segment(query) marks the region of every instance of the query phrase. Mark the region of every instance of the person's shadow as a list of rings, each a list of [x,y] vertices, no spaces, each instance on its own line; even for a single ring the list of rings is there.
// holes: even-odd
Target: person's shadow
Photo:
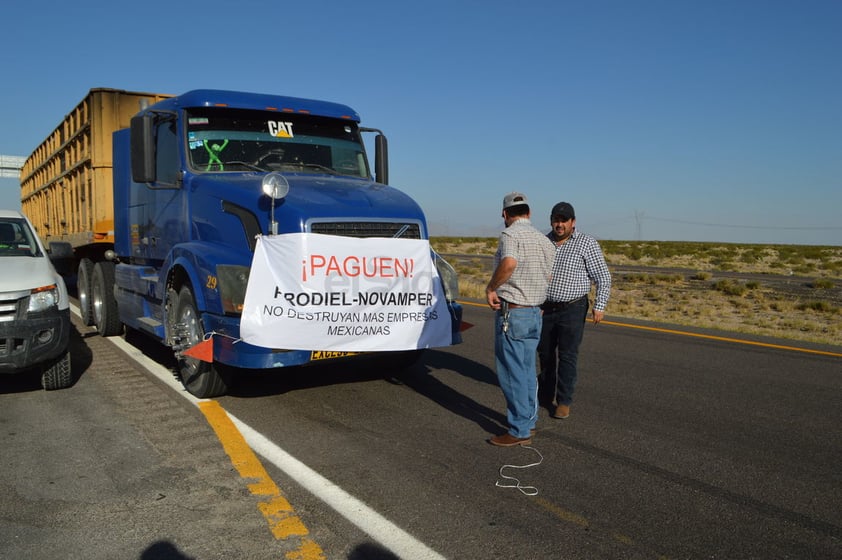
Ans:
[[[144,550],[138,560],[193,560],[192,558],[181,553],[175,545],[167,541],[159,541],[154,543]]]
[[[194,559],[181,553],[176,546],[167,541],[158,541],[144,550],[138,560],[194,560]],[[355,547],[348,555],[348,560],[399,560],[399,557],[380,545],[375,543],[364,543]]]
[[[399,560],[399,557],[378,544],[372,543],[364,543],[355,547],[348,556],[348,560]]]
[[[449,411],[475,423],[489,433],[498,433],[501,428],[506,429],[508,425],[505,414],[490,408],[459,392],[432,376],[430,372],[437,369],[447,369],[484,383],[497,386],[496,373],[486,366],[453,353],[436,350],[427,350],[419,362],[407,370],[397,378],[401,383],[438,404]]]

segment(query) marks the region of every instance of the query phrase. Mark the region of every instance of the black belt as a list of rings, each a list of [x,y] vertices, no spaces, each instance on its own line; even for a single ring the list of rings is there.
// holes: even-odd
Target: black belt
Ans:
[[[560,311],[586,300],[588,296],[584,295],[574,300],[567,302],[560,302],[546,301],[541,305],[541,309],[546,312],[551,312]]]
[[[525,305],[517,304],[503,300],[500,301],[504,303],[510,308],[531,308],[538,307],[540,306],[534,305]]]

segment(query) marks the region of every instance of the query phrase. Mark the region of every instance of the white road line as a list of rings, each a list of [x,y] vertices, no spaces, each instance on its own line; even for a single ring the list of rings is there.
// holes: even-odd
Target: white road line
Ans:
[[[226,411],[229,417],[241,433],[250,447],[267,461],[283,472],[377,542],[399,557],[414,560],[444,560],[443,556],[433,550],[365,504],[298,460],[261,434]],[[119,337],[109,337],[108,339],[156,377],[172,388],[176,392],[195,405],[201,401],[184,389],[171,372]],[[78,315],[78,307],[72,310]]]
[[[362,502],[302,463],[246,424],[229,414],[229,416],[254,451],[281,470],[356,526],[399,557],[414,560],[444,560],[443,556],[432,550]]]

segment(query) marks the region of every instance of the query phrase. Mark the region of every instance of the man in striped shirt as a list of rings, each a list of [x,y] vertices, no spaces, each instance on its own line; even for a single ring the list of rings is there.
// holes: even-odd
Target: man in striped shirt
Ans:
[[[552,229],[547,236],[557,246],[552,272],[552,277],[547,293],[547,300],[543,305],[542,332],[539,347],[540,371],[538,375],[539,391],[539,401],[550,408],[552,417],[560,419],[568,418],[577,379],[578,352],[583,336],[585,322],[589,307],[588,298],[592,285],[596,286],[592,315],[594,324],[598,324],[602,320],[610,294],[611,276],[599,244],[593,237],[576,230],[575,211],[570,203],[560,202],[553,207],[550,218]]]

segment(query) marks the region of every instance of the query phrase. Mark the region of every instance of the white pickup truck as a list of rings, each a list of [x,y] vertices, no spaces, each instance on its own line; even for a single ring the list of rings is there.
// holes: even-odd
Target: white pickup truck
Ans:
[[[43,388],[47,390],[66,388],[73,384],[70,357],[68,348],[71,325],[68,293],[65,283],[50,260],[50,256],[27,218],[17,210],[0,210],[0,374],[22,372],[39,368]],[[70,251],[69,243],[50,244],[53,252]]]

